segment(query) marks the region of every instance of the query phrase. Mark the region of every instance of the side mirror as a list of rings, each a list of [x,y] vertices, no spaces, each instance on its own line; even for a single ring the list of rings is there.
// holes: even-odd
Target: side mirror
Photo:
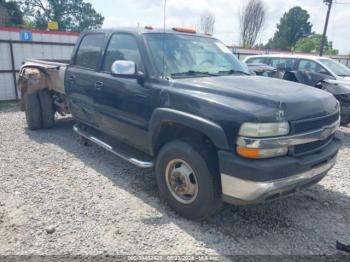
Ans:
[[[137,69],[135,62],[127,60],[116,60],[111,66],[111,71],[112,75],[119,77],[130,78],[138,79],[143,78],[143,74],[138,72]]]

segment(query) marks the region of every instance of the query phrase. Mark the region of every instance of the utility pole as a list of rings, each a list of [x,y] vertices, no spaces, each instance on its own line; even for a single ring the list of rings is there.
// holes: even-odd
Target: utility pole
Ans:
[[[324,24],[324,29],[322,37],[320,49],[320,54],[318,55],[322,56],[324,51],[324,47],[326,36],[328,25],[329,17],[333,2],[333,0],[324,0],[324,2],[327,6],[328,4],[328,9],[326,17],[325,26]]]

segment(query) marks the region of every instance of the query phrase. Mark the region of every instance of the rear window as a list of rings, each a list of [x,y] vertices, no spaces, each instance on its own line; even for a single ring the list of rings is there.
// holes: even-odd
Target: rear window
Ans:
[[[101,52],[104,41],[104,34],[89,34],[85,36],[84,37],[81,42],[78,50],[76,55],[75,64],[79,66],[91,69],[96,69],[99,59],[101,55]]]

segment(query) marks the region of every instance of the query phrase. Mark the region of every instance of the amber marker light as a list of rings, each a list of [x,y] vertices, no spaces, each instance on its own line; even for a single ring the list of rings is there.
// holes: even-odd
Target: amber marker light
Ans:
[[[175,27],[171,29],[178,32],[191,33],[196,33],[196,30],[189,28],[178,27]]]
[[[249,158],[255,159],[259,158],[260,154],[260,149],[254,148],[250,148],[238,146],[236,150],[239,155],[244,157]]]

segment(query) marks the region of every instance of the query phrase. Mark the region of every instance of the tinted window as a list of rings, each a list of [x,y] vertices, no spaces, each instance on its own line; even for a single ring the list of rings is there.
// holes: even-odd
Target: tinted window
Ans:
[[[111,39],[107,48],[103,65],[103,71],[110,71],[111,66],[114,61],[119,60],[129,60],[134,62],[137,66],[138,70],[143,71],[143,67],[141,58],[137,44],[136,39],[132,35],[126,34],[114,34]]]
[[[286,58],[271,58],[270,61],[269,65],[273,66],[274,67],[278,70],[282,70],[287,71],[293,70],[294,66],[294,59]]]
[[[98,61],[100,57],[102,48],[104,41],[104,34],[90,34],[85,36],[81,42],[81,43],[77,52],[76,57],[75,64],[84,67],[91,69],[96,69]]]

